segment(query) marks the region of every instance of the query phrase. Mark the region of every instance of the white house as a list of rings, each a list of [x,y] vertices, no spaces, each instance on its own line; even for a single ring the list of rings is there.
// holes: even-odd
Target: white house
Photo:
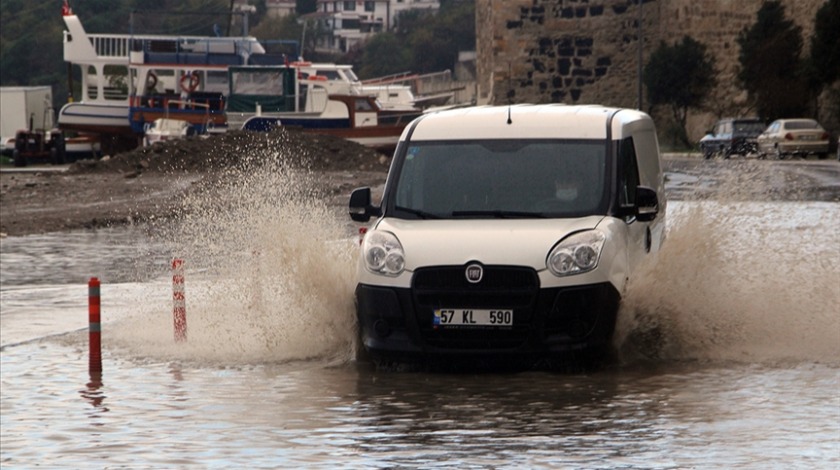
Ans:
[[[296,12],[296,0],[266,0],[265,4],[266,4],[267,15],[274,18],[284,17]]]
[[[428,9],[436,11],[440,8],[440,2],[436,0],[316,0],[316,13],[304,15],[304,19],[317,22],[320,30],[328,30],[329,34],[317,40],[316,48],[320,51],[338,53],[347,52],[356,45],[363,42],[376,33],[391,30],[396,26],[396,18],[402,12],[415,9]]]

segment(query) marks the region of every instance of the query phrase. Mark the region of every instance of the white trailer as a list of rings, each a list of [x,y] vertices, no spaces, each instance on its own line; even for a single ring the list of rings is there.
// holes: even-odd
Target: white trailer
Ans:
[[[55,126],[52,99],[52,90],[50,86],[31,86],[29,87],[0,87],[0,134],[4,139],[14,137],[18,130],[27,130],[40,131],[47,133]]]

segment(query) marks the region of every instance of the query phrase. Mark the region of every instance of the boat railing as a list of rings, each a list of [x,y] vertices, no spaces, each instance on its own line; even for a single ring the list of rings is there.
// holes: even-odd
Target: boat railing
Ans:
[[[363,85],[375,85],[398,84],[402,84],[419,76],[418,74],[410,72],[401,72],[394,74],[362,80]]]
[[[209,112],[222,112],[225,108],[225,101],[224,96],[220,93],[194,92],[189,99],[184,100],[179,94],[154,94],[143,97],[137,100],[134,106],[142,108],[160,109],[167,110],[171,109],[192,110],[196,108],[200,108]]]
[[[415,94],[428,94],[442,91],[450,88],[452,81],[452,73],[449,69],[441,71],[422,74],[412,74],[408,72],[370,79],[361,81],[365,85],[379,85],[392,84],[409,85]]]
[[[131,36],[127,35],[114,35],[90,34],[89,37],[92,45],[97,55],[104,58],[108,57],[113,58],[128,58],[130,50],[129,47]]]
[[[131,52],[142,52],[148,56],[147,60],[162,59],[172,60],[176,63],[191,63],[190,61],[201,63],[213,62],[209,58],[227,56],[231,59],[227,62],[236,62],[235,57],[248,57],[254,54],[263,54],[265,50],[261,44],[255,38],[245,37],[228,37],[212,38],[197,36],[144,36],[121,34],[87,34],[88,38],[98,57],[102,59],[123,59],[128,60]]]

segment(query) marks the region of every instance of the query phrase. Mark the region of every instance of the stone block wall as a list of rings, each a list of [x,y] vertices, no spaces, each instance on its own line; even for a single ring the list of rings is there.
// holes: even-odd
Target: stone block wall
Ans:
[[[706,45],[718,71],[718,85],[709,101],[709,111],[692,116],[689,129],[694,138],[721,116],[737,116],[751,113],[746,104],[746,95],[736,84],[739,48],[736,39],[740,31],[753,24],[763,0],[476,0],[477,60],[478,102],[498,104],[525,102],[582,104],[593,103],[624,107],[639,107],[639,38],[642,38],[642,64],[646,64],[651,53],[663,40],[671,45],[687,35]],[[806,54],[816,12],[827,0],[783,0],[787,16],[802,27]],[[641,109],[649,110],[643,95]]]

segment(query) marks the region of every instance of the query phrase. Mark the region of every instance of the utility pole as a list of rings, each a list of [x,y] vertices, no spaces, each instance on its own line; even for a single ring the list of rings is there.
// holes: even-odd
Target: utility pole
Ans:
[[[637,55],[638,53],[637,62],[637,108],[642,111],[643,89],[643,25],[642,27],[643,19],[643,0],[637,0],[638,4],[638,23],[637,28],[638,40]]]

